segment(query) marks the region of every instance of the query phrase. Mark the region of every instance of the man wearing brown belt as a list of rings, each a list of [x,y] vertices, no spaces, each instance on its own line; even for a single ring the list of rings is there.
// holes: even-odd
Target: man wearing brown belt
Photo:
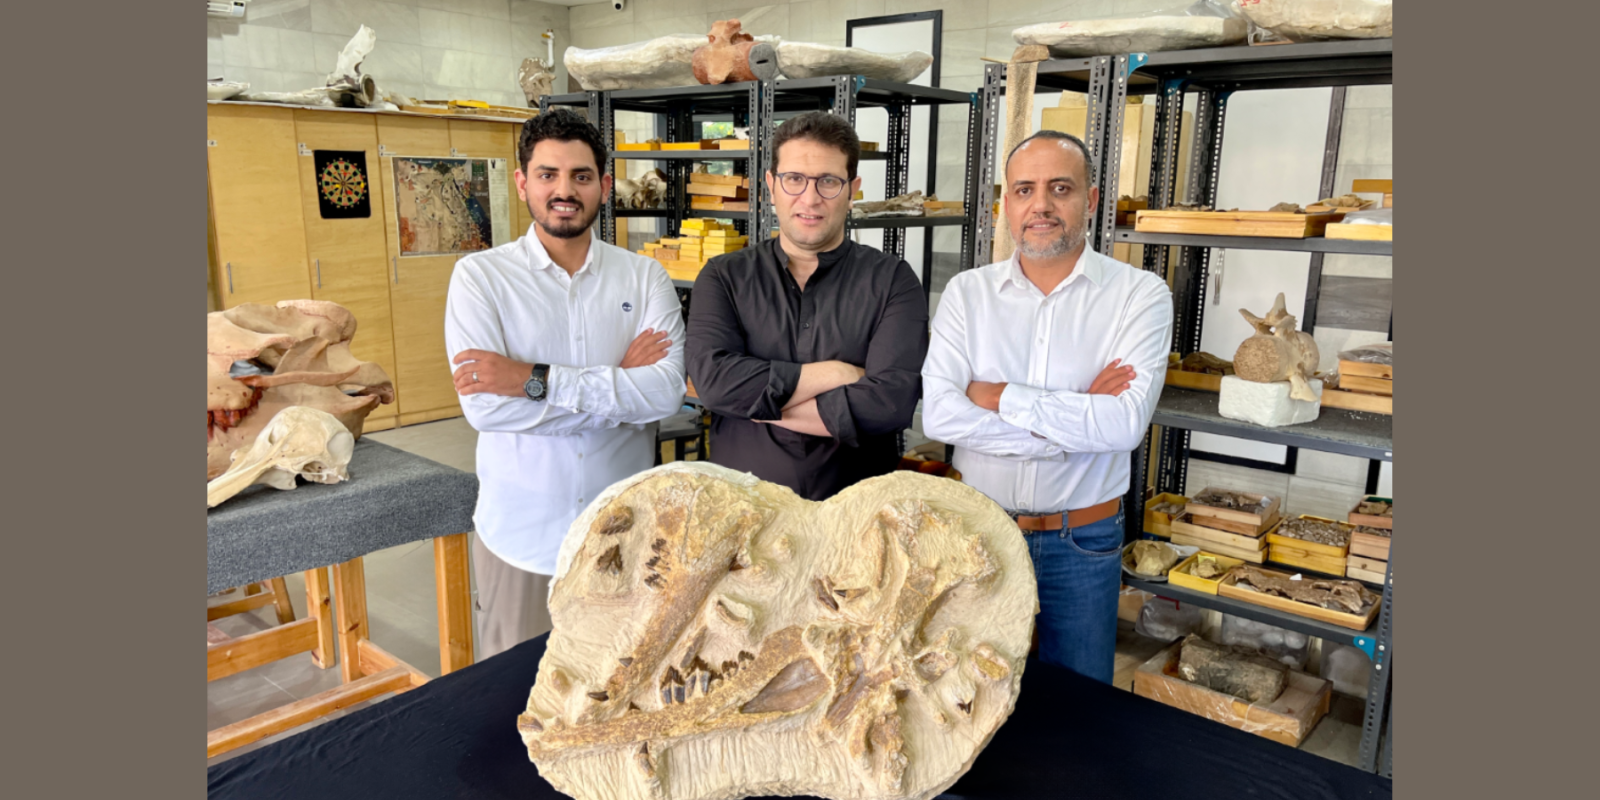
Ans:
[[[923,430],[928,437],[957,447],[954,463],[967,481],[1012,513],[1026,537],[1038,578],[1040,657],[1108,683],[1112,682],[1123,523],[1120,499],[1130,488],[1131,451],[1140,445],[1159,398],[1172,329],[1172,294],[1160,278],[1087,249],[1085,233],[1099,199],[1083,143],[1067,134],[1043,130],[1018,145],[1006,163],[1006,216],[1018,249],[1011,259],[957,275],[942,293],[923,370]]]

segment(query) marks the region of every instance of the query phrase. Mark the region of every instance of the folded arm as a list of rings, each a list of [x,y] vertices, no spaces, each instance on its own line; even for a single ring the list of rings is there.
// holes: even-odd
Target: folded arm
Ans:
[[[998,403],[1000,418],[1011,424],[1037,433],[1067,453],[1125,453],[1139,446],[1150,424],[1163,384],[1168,353],[1171,346],[1172,312],[1171,293],[1164,285],[1152,285],[1132,297],[1110,348],[1125,366],[1134,369],[1126,390],[1116,394],[1046,390],[1014,383],[1005,386]]]
[[[816,398],[817,411],[829,434],[848,446],[857,446],[859,436],[873,436],[896,432],[911,426],[917,402],[922,392],[921,366],[928,351],[928,307],[921,285],[907,263],[901,260],[896,267],[890,296],[868,344],[863,376],[857,381],[820,393]]]
[[[586,413],[626,423],[643,424],[663,419],[681,408],[686,389],[683,350],[684,330],[681,305],[664,268],[652,265],[650,294],[640,317],[641,330],[665,334],[667,347],[654,363],[630,367],[626,356],[622,366],[599,366],[579,367],[551,365],[548,404],[579,413]]]
[[[964,300],[959,289],[947,288],[932,324],[932,335],[922,373],[924,396],[922,420],[924,435],[936,441],[996,457],[1023,460],[1047,460],[1065,458],[1062,448],[1039,436],[1002,420],[998,413],[979,407],[968,397],[967,388],[972,382],[974,370],[967,351],[968,325]]]

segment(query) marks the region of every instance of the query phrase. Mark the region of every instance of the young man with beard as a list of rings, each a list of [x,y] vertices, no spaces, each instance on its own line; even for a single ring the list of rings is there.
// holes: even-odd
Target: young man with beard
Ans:
[[[523,126],[514,181],[535,222],[521,239],[458,260],[448,289],[445,338],[466,419],[478,431],[477,472],[480,481],[472,556],[477,585],[479,657],[492,655],[551,629],[546,599],[560,544],[573,520],[606,486],[653,465],[656,443],[654,423],[680,409],[685,390],[682,311],[669,277],[658,262],[596,239],[591,228],[612,188],[612,177],[602,173],[608,152],[596,129],[581,116],[559,108],[532,118]]]
[[[1172,303],[1169,287],[1157,276],[1102,255],[1086,247],[1087,224],[1100,205],[1082,141],[1068,134],[1041,130],[1014,148],[1006,163],[1006,216],[1018,249],[1011,259],[957,275],[943,292],[923,373],[927,393],[923,415],[925,435],[957,447],[954,463],[968,482],[1016,517],[1028,543],[1038,581],[1041,657],[1107,683],[1112,682],[1123,526],[1121,498],[1130,488],[1130,452],[1141,444],[1158,400],[1171,341]]]
[[[905,260],[853,242],[845,237],[845,223],[859,178],[860,145],[856,133],[841,116],[816,111],[789,119],[773,133],[773,164],[765,179],[777,213],[780,235],[775,239],[753,234],[753,246],[709,261],[696,281],[688,327],[687,363],[698,397],[712,412],[710,460],[789,487],[806,499],[823,500],[862,479],[891,472],[898,465],[897,433],[910,425],[920,391],[920,368],[927,346],[927,307],[919,281]]]

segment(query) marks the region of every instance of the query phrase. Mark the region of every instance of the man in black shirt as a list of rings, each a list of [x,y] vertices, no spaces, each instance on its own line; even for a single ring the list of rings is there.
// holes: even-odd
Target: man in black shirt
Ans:
[[[687,326],[686,367],[700,400],[712,411],[710,461],[787,486],[809,500],[823,500],[861,479],[890,472],[898,465],[897,433],[910,425],[921,388],[920,371],[928,343],[928,308],[919,281],[905,260],[846,239],[845,223],[859,178],[860,145],[856,133],[842,117],[819,111],[790,119],[773,134],[773,166],[765,178],[777,212],[780,235],[774,239],[753,231],[751,247],[711,259],[697,279]]]

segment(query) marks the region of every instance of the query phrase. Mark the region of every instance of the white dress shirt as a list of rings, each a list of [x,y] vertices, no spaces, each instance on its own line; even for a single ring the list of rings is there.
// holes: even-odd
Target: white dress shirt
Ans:
[[[1024,275],[1016,258],[957,274],[942,293],[923,370],[923,429],[929,438],[955,446],[954,464],[966,481],[1011,512],[1046,514],[1089,507],[1122,496],[1129,487],[1131,451],[1141,444],[1159,398],[1170,349],[1173,313],[1170,289],[1158,276],[1086,249],[1070,276],[1046,295]],[[1086,394],[1097,374],[1117,358],[1136,369],[1136,378],[1120,396]],[[1006,382],[997,413],[978,407],[965,395],[969,382]]]
[[[656,443],[653,423],[680,410],[685,392],[682,309],[669,277],[658,262],[593,238],[585,264],[572,276],[553,262],[531,227],[526,235],[513,242],[460,258],[451,277],[446,306],[445,343],[450,359],[467,348],[491,351],[521,362],[551,364],[545,401],[481,393],[460,397],[466,419],[479,432],[476,461],[480,487],[474,519],[477,534],[492,553],[521,570],[552,576],[560,544],[574,518],[608,485],[653,465]],[[666,355],[653,365],[623,370],[619,365],[633,339],[648,328],[666,332],[672,343]]]

